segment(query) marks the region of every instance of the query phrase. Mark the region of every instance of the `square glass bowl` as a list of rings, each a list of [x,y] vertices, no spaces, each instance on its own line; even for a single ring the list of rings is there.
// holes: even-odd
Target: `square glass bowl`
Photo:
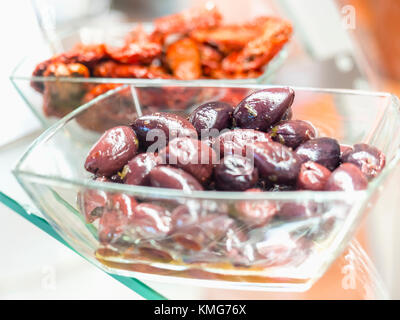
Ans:
[[[161,85],[167,85],[172,83],[181,84],[189,81],[154,79],[112,78],[103,78],[93,77],[87,78],[71,77],[31,76],[37,64],[50,58],[55,52],[60,53],[71,49],[78,43],[90,44],[105,43],[118,46],[123,43],[125,35],[138,25],[118,23],[108,27],[98,27],[88,26],[80,28],[73,32],[60,35],[56,37],[52,44],[38,44],[38,51],[33,52],[19,63],[11,74],[10,79],[17,91],[43,126],[48,127],[67,114],[97,95],[106,91],[118,85],[142,83],[140,84],[150,87],[154,84]],[[192,86],[206,83],[210,86],[226,85],[268,83],[269,80],[286,59],[288,55],[288,50],[286,45],[265,67],[262,75],[256,78],[232,80],[222,79],[190,80]],[[152,23],[142,23],[143,29],[150,32],[153,28]],[[32,83],[36,87],[46,88],[42,93],[32,87]],[[153,110],[155,105],[149,105]],[[147,105],[143,105],[144,110]],[[176,99],[180,99],[179,95]]]
[[[324,192],[298,191],[253,193],[204,191],[188,193],[181,190],[155,188],[96,181],[84,170],[84,163],[89,150],[104,130],[116,125],[128,124],[139,114],[143,113],[142,106],[150,94],[165,102],[169,97],[169,91],[184,92],[197,103],[221,99],[232,103],[254,91],[267,87],[263,85],[199,86],[171,84],[167,87],[160,85],[144,86],[139,82],[114,89],[73,111],[42,134],[30,147],[16,166],[14,173],[20,183],[49,222],[74,249],[108,272],[145,279],[231,288],[291,291],[306,291],[327,269],[347,245],[364,214],[372,208],[389,174],[400,160],[400,124],[399,101],[391,94],[343,90],[295,88],[296,97],[293,106],[293,119],[311,120],[322,136],[327,135],[349,145],[362,142],[376,146],[386,154],[387,164],[379,176],[370,182],[367,190],[350,192]],[[164,214],[152,216],[159,222],[166,217],[175,223],[176,228],[161,235],[153,235],[152,230],[161,225],[134,223],[127,218],[138,202],[156,205]],[[271,205],[286,212],[286,218],[275,219],[265,227],[243,226],[235,218],[236,210],[267,210]],[[173,110],[164,105],[166,111],[187,114],[192,108]],[[298,215],[302,212],[313,212],[308,215]]]

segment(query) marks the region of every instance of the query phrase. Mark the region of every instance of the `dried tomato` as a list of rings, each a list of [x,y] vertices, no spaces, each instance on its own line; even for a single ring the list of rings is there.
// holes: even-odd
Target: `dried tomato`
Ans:
[[[204,6],[206,7],[197,7],[185,10],[179,13],[159,18],[154,21],[155,29],[158,32],[165,35],[173,34],[174,33],[185,34],[195,29],[202,28],[207,28],[217,26],[219,25],[222,19],[222,16],[215,6],[211,7]]]
[[[264,24],[264,31],[262,35],[249,42],[241,51],[235,51],[230,54],[223,60],[222,65],[223,70],[230,72],[240,72],[259,69],[269,62],[282,48],[288,41],[292,33],[292,26],[290,23],[278,18],[271,18]]]
[[[200,53],[195,42],[189,38],[184,38],[175,42],[168,47],[166,55],[166,60],[175,77],[181,80],[191,80],[200,78],[202,74],[200,58]]]
[[[77,107],[81,104],[81,100],[87,89],[88,84],[84,82],[78,82],[62,81],[57,79],[54,81],[47,81],[44,83],[43,100],[43,107],[45,115],[50,116],[62,117]],[[76,63],[67,64],[56,62],[48,65],[48,66],[43,74],[44,76],[63,77],[81,77],[88,78],[90,75],[89,71],[84,65]]]

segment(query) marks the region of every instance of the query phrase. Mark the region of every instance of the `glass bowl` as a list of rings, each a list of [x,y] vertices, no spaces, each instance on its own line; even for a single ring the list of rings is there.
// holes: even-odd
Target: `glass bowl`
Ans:
[[[127,276],[160,281],[189,283],[213,287],[236,288],[256,290],[305,291],[322,275],[348,244],[364,214],[372,208],[389,174],[399,162],[400,130],[399,102],[395,96],[385,93],[375,93],[346,90],[295,88],[296,96],[293,106],[293,118],[311,121],[322,135],[332,136],[344,144],[368,143],[377,147],[386,154],[387,164],[379,176],[370,182],[367,190],[348,192],[325,192],[297,191],[253,193],[204,191],[186,192],[178,190],[126,185],[93,180],[83,165],[90,148],[104,130],[118,124],[129,124],[142,110],[143,97],[141,91],[163,95],[168,88],[188,93],[199,103],[224,97],[226,101],[242,98],[252,91],[268,87],[264,85],[229,85],[209,86],[207,82],[198,85],[170,83],[167,88],[161,84],[145,85],[140,82],[116,88],[80,107],[46,130],[29,148],[13,170],[17,179],[52,226],[74,249],[108,272]],[[236,210],[257,208],[266,211],[271,205],[286,213],[265,226],[240,225],[235,218]],[[138,203],[157,206],[160,211],[153,216],[159,227],[173,222],[175,226],[161,236],[153,234],[154,225],[145,221],[132,223],[126,219]],[[167,112],[189,113],[191,108],[173,110],[165,106]],[[313,213],[309,215],[297,215],[304,211]]]
[[[103,28],[90,26],[83,27],[73,32],[62,34],[57,37],[56,45],[38,44],[37,51],[33,52],[16,66],[10,78],[15,88],[42,125],[46,128],[79,106],[89,101],[91,97],[103,92],[118,85],[139,83],[150,87],[154,84],[165,85],[172,84],[174,80],[119,78],[104,78],[94,77],[86,78],[31,76],[37,64],[50,58],[54,53],[55,47],[57,52],[63,52],[68,50],[78,43],[90,44],[103,43],[118,46],[122,44],[127,33],[139,25],[134,23],[130,24],[118,23],[110,27]],[[227,79],[193,80],[189,82],[195,87],[198,83],[206,83],[210,86],[217,86],[221,84],[246,84],[267,83],[286,59],[288,55],[288,44],[264,67],[263,75],[255,78],[231,80]],[[39,86],[46,86],[50,89],[44,93],[39,92],[32,87],[32,82]],[[141,23],[146,31],[151,31],[154,26],[150,23]],[[176,84],[183,83],[176,79]],[[90,92],[95,94],[85,95]]]

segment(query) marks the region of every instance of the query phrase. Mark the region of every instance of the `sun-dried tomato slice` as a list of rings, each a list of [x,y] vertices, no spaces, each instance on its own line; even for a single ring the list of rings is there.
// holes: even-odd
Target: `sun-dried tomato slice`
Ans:
[[[143,78],[147,72],[148,68],[144,66],[132,64],[124,64],[110,60],[96,65],[93,71],[93,75],[96,77],[120,78]]]
[[[53,60],[49,59],[38,64],[35,68],[32,74],[32,76],[37,77],[41,77],[46,70],[48,66],[53,62],[51,61]],[[43,93],[44,89],[44,82],[42,81],[34,81],[32,80],[30,84],[32,88],[39,92],[39,93]]]
[[[84,65],[89,68],[91,68],[97,63],[107,58],[108,57],[105,46],[104,44],[91,44],[87,45],[85,44],[79,43],[70,51],[60,55],[56,60],[66,63],[80,63]]]
[[[110,90],[112,90],[122,85],[123,84],[114,84],[108,83],[110,84],[105,83],[107,84],[100,84],[96,85],[90,90],[86,93],[82,99],[82,103],[86,103],[92,100],[98,96]]]
[[[267,20],[267,17],[261,17],[252,22],[240,25],[225,25],[214,28],[200,29],[195,30],[190,33],[191,38],[201,43],[206,43],[216,47],[222,52],[226,54],[231,52],[240,50],[251,41],[263,33],[263,27]]]
[[[87,67],[86,67],[82,64],[78,63],[74,63],[66,64],[60,62],[57,62],[49,64],[45,71],[44,70],[43,76],[67,77],[84,77],[86,78],[90,76],[90,73]]]
[[[206,28],[218,26],[222,20],[222,16],[215,6],[211,6],[207,6],[201,7],[197,7],[185,10],[179,13],[159,18],[154,21],[155,29],[158,32],[165,35],[174,34],[174,33],[185,34],[195,29],[202,28]]]
[[[119,62],[128,64],[133,63],[146,63],[151,62],[152,59],[160,55],[162,51],[162,47],[159,43],[147,41],[145,42],[132,42],[128,44],[121,48],[107,47],[107,51],[111,58]]]
[[[197,47],[196,42],[189,38],[182,38],[169,46],[166,53],[166,60],[175,77],[181,80],[191,80],[200,78],[202,74],[200,58],[200,53]]]
[[[240,72],[259,69],[270,61],[282,48],[288,41],[292,33],[292,25],[288,22],[278,18],[270,17],[264,25],[264,31],[262,35],[249,42],[240,52],[233,52],[230,54],[223,60],[222,65],[223,70],[230,72]]]
[[[223,57],[222,53],[218,51],[218,50],[211,46],[206,44],[199,44],[198,47],[200,54],[200,62],[203,70],[203,74],[207,76],[209,76],[212,72],[212,70],[220,69],[220,65],[223,58]]]
[[[43,107],[44,113],[48,116],[62,117],[80,105],[82,97],[87,89],[88,84],[84,82],[76,82],[60,81],[48,81],[44,83],[43,100]],[[84,65],[77,63],[64,64],[60,62],[55,62],[50,64],[49,64],[43,74],[43,76],[62,77],[79,77],[88,78],[90,75],[89,71]]]
[[[147,34],[141,24],[129,33],[125,39],[125,45],[121,47],[116,47],[106,46],[106,50],[110,57],[114,60],[123,63],[131,64],[132,63],[147,63],[151,62],[154,58],[160,55],[162,51],[162,42],[163,38],[157,35],[157,33]]]
[[[107,57],[104,44],[86,45],[79,43],[72,50],[53,56],[53,57],[38,64],[32,74],[34,76],[46,76],[46,71],[51,65],[54,68],[55,63],[60,63],[65,65],[70,64],[79,64],[83,65],[89,69],[89,72],[93,66]],[[44,90],[44,83],[37,81],[32,81],[31,86],[37,91],[42,93]],[[51,75],[51,71],[49,71],[47,75]]]
[[[210,75],[211,78],[218,79],[244,79],[257,78],[261,76],[263,72],[263,71],[259,70],[255,70],[241,71],[230,72],[226,71],[221,68],[217,69],[215,69],[211,70]]]
[[[121,78],[146,78],[150,79],[159,78],[170,78],[166,70],[159,66],[152,65],[150,66],[145,66],[137,64],[124,64],[110,60],[101,63],[96,66],[93,71],[93,75],[96,77]]]

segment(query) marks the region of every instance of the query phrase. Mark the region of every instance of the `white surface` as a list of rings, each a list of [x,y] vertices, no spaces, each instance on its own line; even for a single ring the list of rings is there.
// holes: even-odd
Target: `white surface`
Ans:
[[[0,84],[2,101],[0,115],[0,146],[19,138],[33,131],[39,127],[39,123],[25,105],[15,89],[9,79],[13,69],[22,58],[27,55],[32,48],[35,48],[37,41],[41,38],[29,0],[20,0],[18,1],[11,1],[2,4],[0,11],[0,21],[1,39],[2,47],[0,55]]]
[[[2,229],[0,236],[1,249],[2,251],[0,269],[0,299],[141,299],[140,296],[90,264],[73,252],[7,208],[0,204],[0,218],[7,227]]]

